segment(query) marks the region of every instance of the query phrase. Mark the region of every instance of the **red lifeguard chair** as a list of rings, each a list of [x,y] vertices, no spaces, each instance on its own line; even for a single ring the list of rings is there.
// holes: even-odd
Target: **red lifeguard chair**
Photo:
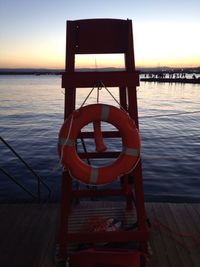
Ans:
[[[69,265],[74,267],[121,266],[147,266],[146,256],[149,234],[144,204],[144,198],[141,163],[140,159],[138,164],[128,175],[124,175],[119,179],[118,188],[105,187],[101,188],[83,188],[73,189],[72,184],[72,179],[70,172],[67,168],[63,171],[62,182],[60,216],[58,243],[58,258],[68,260]],[[67,21],[67,28],[66,57],[66,67],[65,72],[62,77],[62,87],[65,88],[65,102],[64,119],[66,120],[76,108],[76,98],[77,88],[92,88],[100,83],[107,87],[116,87],[119,91],[119,98],[120,108],[126,111],[135,122],[138,129],[138,112],[137,105],[136,86],[139,86],[139,77],[138,73],[135,69],[133,44],[132,27],[132,20],[104,19],[85,19],[87,20]],[[125,57],[125,70],[106,72],[100,71],[79,72],[75,71],[75,54],[111,54],[113,53],[123,53]],[[86,227],[86,224],[90,224],[96,220],[101,218],[106,219],[111,219],[116,217],[120,218],[123,226],[115,231],[108,231],[104,230],[92,231],[90,227]],[[108,158],[117,158],[121,152],[112,151],[96,152],[89,152],[85,151],[78,154],[81,159]],[[114,131],[106,131],[102,132],[103,138],[119,138],[120,134],[118,130]],[[94,132],[80,132],[78,137],[82,140],[85,138],[94,138]],[[125,201],[103,201],[103,197],[118,197]],[[91,200],[98,197],[100,201],[95,201]],[[85,201],[86,197],[90,199]]]

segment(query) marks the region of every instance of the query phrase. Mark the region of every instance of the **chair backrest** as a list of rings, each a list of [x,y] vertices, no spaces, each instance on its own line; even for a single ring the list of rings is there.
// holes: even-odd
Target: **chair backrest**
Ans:
[[[66,60],[66,70],[70,70],[73,71],[74,67],[74,58],[75,54],[102,54],[123,53],[125,56],[125,65],[127,70],[135,71],[134,58],[133,48],[132,25],[132,20],[107,19],[88,19],[84,20],[68,21],[67,24],[67,45],[66,49],[67,53]]]

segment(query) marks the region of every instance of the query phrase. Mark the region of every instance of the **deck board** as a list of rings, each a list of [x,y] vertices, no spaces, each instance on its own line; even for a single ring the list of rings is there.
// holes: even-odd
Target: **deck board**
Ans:
[[[156,231],[152,224],[152,226],[150,236],[150,240],[151,240],[150,244],[152,249],[153,254],[151,258],[151,266],[161,266],[165,267],[170,265],[169,264],[167,257],[166,259],[165,247],[162,236],[160,232],[161,231]],[[154,217],[155,208],[157,212],[157,208],[152,204],[149,204],[147,205],[148,215],[150,219]],[[159,243],[159,247],[158,245]]]
[[[181,266],[183,262],[182,262],[175,243],[168,235],[164,234],[163,233],[162,228],[159,228],[160,234],[165,245],[165,252],[166,262],[168,262],[168,265],[166,266],[172,266],[174,263],[174,266]],[[157,208],[157,210],[155,206],[154,209],[154,210],[156,218],[156,223],[157,221],[157,220],[161,223],[167,224],[165,225],[168,226],[171,224],[170,216],[167,214],[169,214],[169,210],[167,210],[168,206],[166,202],[165,209],[163,209],[161,204],[156,204]]]
[[[163,236],[169,240],[171,240],[176,249],[176,253],[177,255],[175,259],[175,262],[179,256],[179,258],[181,262],[179,264],[181,265],[175,265],[178,266],[193,266],[192,259],[191,261],[190,257],[185,250],[180,244],[184,243],[184,239],[183,238],[176,235],[170,233],[170,231],[163,229]],[[164,209],[166,216],[169,219],[166,219],[169,223],[166,225],[175,233],[179,233],[181,232],[179,226],[180,219],[177,223],[177,215],[174,208],[173,210],[170,205],[171,204],[166,204],[164,208]],[[165,218],[161,219],[161,222],[165,224],[165,219],[163,219]],[[173,264],[173,257],[171,261]],[[176,239],[177,241],[177,242],[175,241]]]
[[[0,258],[1,266],[8,267],[55,267],[54,259],[56,234],[59,204],[0,204]],[[168,267],[172,266],[176,267],[200,267],[200,240],[196,247],[191,248],[193,245],[192,239],[179,236],[174,234],[175,232],[192,234],[198,236],[200,232],[200,204],[150,203],[146,203],[146,210],[152,224],[151,231],[150,245],[153,253],[150,260],[150,267]],[[163,226],[158,227],[156,219],[162,224],[170,228],[171,232]]]
[[[174,230],[180,233],[185,234],[193,233],[193,227],[191,217],[190,220],[190,227],[188,227],[187,222],[186,223],[188,215],[186,211],[185,212],[184,204],[182,205],[170,204],[170,206],[173,211],[174,215],[174,219],[176,220],[178,228]],[[198,266],[198,265],[200,261],[193,255],[192,256],[192,252],[196,251],[198,249],[192,250],[190,248],[190,240],[187,238],[177,238],[183,245],[183,247],[180,246],[181,251],[184,258],[184,263],[190,266]]]
[[[57,218],[57,205],[53,205],[51,204],[47,205],[27,204],[20,204],[18,205],[7,205],[6,209],[8,212],[6,213],[7,229],[6,233],[1,231],[2,228],[0,228],[1,249],[1,254],[0,259],[2,264],[1,266],[7,267],[13,266],[18,267],[28,266],[33,267],[39,266],[40,262],[43,258],[44,252],[47,247],[49,241],[49,237],[51,237],[51,244],[53,244],[55,239],[56,224],[55,221]],[[52,265],[45,265],[50,267]],[[2,204],[0,208],[1,210]]]

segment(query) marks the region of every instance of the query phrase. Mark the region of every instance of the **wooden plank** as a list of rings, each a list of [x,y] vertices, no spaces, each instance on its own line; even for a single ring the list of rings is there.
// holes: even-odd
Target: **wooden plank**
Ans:
[[[114,72],[65,72],[62,77],[62,88],[79,88],[100,87],[129,87],[138,86],[139,84],[139,77],[138,72],[130,72],[120,71],[116,71]]]
[[[188,203],[190,204],[185,204],[186,208],[187,209],[191,211],[192,213],[192,217],[196,218],[197,220],[198,221],[200,217],[200,204],[198,203]],[[198,228],[200,225],[198,222],[197,224]]]
[[[194,203],[196,204],[191,204],[193,208],[193,210],[194,208],[200,217],[200,203]]]
[[[33,267],[38,267],[38,262],[40,262],[43,257],[45,251],[48,244],[48,240],[49,238],[50,232],[52,229],[52,225],[51,220],[52,222],[52,217],[50,207],[53,205],[47,206],[43,205],[40,209],[36,210],[37,214],[35,214],[35,217],[32,223],[32,227],[29,230],[29,243],[28,243],[32,249],[33,254],[29,256],[29,262],[31,262]],[[54,239],[55,241],[55,236]]]
[[[44,206],[33,205],[29,206],[23,207],[18,207],[19,214],[18,216],[20,220],[24,208],[28,209],[27,214],[26,220],[21,220],[21,224],[18,225],[16,234],[14,242],[15,242],[15,250],[12,254],[12,258],[9,261],[10,266],[16,266],[16,261],[18,266],[35,266],[34,261],[38,261],[40,256],[40,251],[43,245],[44,236],[45,232],[44,233],[40,227],[44,227],[43,220],[46,216],[45,211],[41,212],[43,207]]]
[[[168,237],[168,242],[170,242],[172,247],[170,252],[169,253],[171,259],[170,260],[170,261],[173,266],[173,262],[176,261],[178,265],[176,266],[184,266],[184,264],[189,264],[190,264],[190,260],[189,263],[188,262],[188,258],[185,254],[183,250],[184,250],[174,239],[174,238],[180,241],[183,239],[178,238],[172,234],[168,229],[169,229],[170,229],[174,232],[176,232],[178,228],[178,226],[175,220],[174,219],[174,215],[169,206],[167,203],[164,203],[162,209],[165,215],[164,217],[164,221],[161,222],[169,228],[163,228],[163,236],[164,234],[167,239]]]
[[[200,230],[200,217],[193,207],[192,208],[191,204],[184,204],[184,208],[182,212],[184,219],[185,224],[187,228],[187,232],[190,236],[190,233],[193,237],[187,239],[188,246],[193,259],[194,259],[195,265],[196,266],[200,266],[200,240],[199,236]],[[194,241],[195,240],[199,243],[194,243]]]
[[[20,212],[17,204],[7,205],[6,208],[7,210],[5,226],[4,230],[1,228],[1,235],[4,234],[3,236],[3,239],[1,240],[1,263],[3,263],[2,266],[6,267],[13,266],[11,262],[14,261],[15,258],[17,263],[19,258],[19,255],[17,255],[16,251],[17,251],[19,242],[22,240],[23,237],[23,235],[21,235],[21,231],[20,230],[23,230],[24,226],[26,226],[27,219],[29,218],[28,211],[30,207],[23,204],[21,204],[21,209],[23,210]],[[15,264],[14,266],[20,266]],[[5,231],[5,235],[4,232],[2,233],[2,231]],[[22,222],[24,223],[22,224]],[[11,257],[11,255],[13,256]]]
[[[99,54],[110,53],[125,53],[128,48],[128,27],[132,26],[130,20],[106,19],[85,19],[87,20],[82,20],[68,21],[68,26],[70,26],[72,30],[70,33],[73,42],[72,43],[73,48],[77,54],[94,54],[101,53]],[[71,50],[67,50],[68,52],[72,52]]]
[[[2,266],[6,267],[15,266],[15,267],[28,266],[39,266],[38,263],[41,257],[44,259],[44,251],[47,250],[47,246],[49,246],[49,239],[51,231],[55,236],[55,222],[53,223],[50,219],[53,217],[54,222],[56,217],[51,216],[51,210],[55,210],[50,207],[52,206],[40,205],[20,204],[18,205],[8,205],[7,209],[9,216],[7,216],[7,225],[8,230],[6,235],[7,239],[4,239],[0,246],[2,254],[0,259]],[[11,221],[13,226],[10,230]],[[55,238],[54,236],[53,240],[54,242]],[[15,216],[13,219],[13,214]],[[55,207],[57,208],[57,204]]]
[[[102,131],[103,138],[121,138],[120,132],[118,131]],[[94,131],[92,132],[87,131],[87,132],[82,131],[78,136],[78,138],[94,138]]]
[[[154,228],[153,225],[152,205],[154,205],[151,203],[146,203],[145,208],[146,206],[147,215],[148,219],[149,219],[151,224],[150,231],[150,238],[149,245],[150,255],[149,261],[150,259],[149,265],[150,265],[149,267],[159,266],[159,261],[157,255],[156,244],[155,235],[156,233]]]
[[[183,237],[181,236],[183,233],[187,233],[189,229],[188,229],[186,224],[185,223],[184,213],[185,213],[184,209],[184,205],[179,203],[180,204],[173,203],[171,204],[169,204],[169,206],[173,215],[173,217],[176,223],[177,227],[175,230],[180,236],[179,238],[177,235],[176,239],[180,241],[180,244],[179,249],[181,254],[184,261],[184,262],[183,266],[187,267],[188,266],[199,266],[197,265],[196,265],[196,261],[191,254],[189,248],[188,250],[188,245],[187,240]],[[182,247],[181,245],[182,243]]]
[[[108,151],[110,152],[100,152],[102,153],[97,152],[93,152],[81,153],[82,152],[78,153],[79,157],[85,159],[90,158],[88,159],[101,158],[116,158],[120,155],[121,151],[119,152],[112,152]]]
[[[39,253],[43,245],[43,238],[40,238],[44,236],[44,235],[43,231],[39,231],[43,221],[46,215],[45,212],[41,212],[42,207],[38,207],[38,209],[34,206],[32,206],[32,219],[29,218],[29,225],[24,232],[25,237],[23,239],[23,244],[22,242],[18,245],[17,254],[21,255],[20,260],[20,265],[25,265],[23,264],[35,266],[34,265],[34,260],[39,260]],[[29,247],[29,248],[25,256],[23,258],[23,251],[27,248],[25,247]],[[35,244],[35,243],[37,239],[40,239],[38,243]],[[37,230],[40,232],[38,236]]]
[[[1,204],[0,207],[0,240],[0,248],[2,245],[8,238],[7,239],[9,229],[12,229],[13,224],[13,220],[10,219],[11,213],[14,218],[16,213],[17,213],[17,209],[16,208],[12,209],[12,213],[9,212],[8,207],[10,207],[10,210],[13,206],[14,205],[5,204]]]
[[[166,246],[166,253],[167,253],[170,264],[170,266],[181,266],[183,265],[183,261],[182,263],[181,258],[178,252],[178,248],[177,248],[176,244],[171,237],[169,231],[164,231],[167,229],[161,228],[161,233]],[[160,212],[157,214],[161,216],[158,219],[158,224],[159,222],[163,225],[166,225],[167,227],[172,228],[172,223],[170,214],[168,209],[168,205],[167,203],[163,204],[163,203],[159,205],[158,211]]]
[[[150,259],[151,265],[152,267],[153,265],[154,267],[155,261],[157,266],[168,267],[170,266],[169,263],[166,252],[166,249],[165,244],[163,240],[161,232],[155,227],[154,223],[152,223],[150,238],[150,243],[152,247],[153,251],[153,254]],[[154,218],[157,213],[159,207],[157,203],[155,204],[151,203],[151,206],[149,203],[148,207],[148,209],[147,211],[150,218],[151,222],[154,222]]]
[[[48,224],[48,238],[46,239],[46,243],[44,248],[40,262],[37,266],[40,267],[48,266],[49,267],[53,267],[55,264],[56,243],[56,239],[58,223],[58,206],[57,204],[53,204],[50,208]]]

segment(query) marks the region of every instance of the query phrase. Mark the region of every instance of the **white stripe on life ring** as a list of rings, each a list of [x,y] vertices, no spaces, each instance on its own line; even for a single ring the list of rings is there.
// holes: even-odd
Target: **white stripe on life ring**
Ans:
[[[126,147],[123,148],[123,153],[127,155],[134,156],[139,156],[140,154],[140,150],[139,149],[135,149]]]
[[[62,145],[73,146],[75,145],[75,140],[73,139],[68,139],[68,140],[65,138],[59,138],[58,143],[58,144]]]
[[[90,180],[91,184],[96,184],[97,183],[98,173],[98,168],[96,168],[92,167],[91,170]]]
[[[109,114],[110,108],[108,105],[102,105],[102,109],[101,118],[102,121],[108,121]]]

